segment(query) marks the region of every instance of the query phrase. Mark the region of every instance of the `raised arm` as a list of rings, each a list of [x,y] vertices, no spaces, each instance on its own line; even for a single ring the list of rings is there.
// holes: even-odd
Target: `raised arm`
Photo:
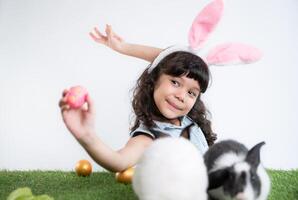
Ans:
[[[129,139],[126,145],[121,149],[117,151],[113,150],[105,144],[94,134],[93,136],[80,142],[81,144],[92,158],[96,162],[101,166],[110,171],[115,172],[120,172],[125,170],[135,165],[145,150],[153,141],[152,139],[148,137],[143,135],[139,135],[135,137]]]
[[[78,109],[73,109],[67,104],[66,97],[68,90],[64,90],[62,97],[59,103],[63,120],[66,126],[71,133],[82,146],[94,160],[96,162],[100,165],[108,170],[113,172],[117,172],[122,171],[130,167],[135,165],[140,157],[147,146],[151,144],[152,139],[143,135],[141,135],[131,138],[127,143],[121,150],[117,151],[113,150],[107,145],[96,135],[95,128],[95,111],[94,104],[92,100],[88,94],[87,97],[87,103],[82,107]]]
[[[106,35],[103,34],[95,27],[93,32],[88,33],[94,41],[98,43],[102,44],[122,54],[142,59],[151,62],[157,57],[162,50],[162,49],[154,47],[136,44],[127,43],[119,36],[114,32],[113,31],[111,26],[110,25],[106,25],[106,30],[105,28]]]

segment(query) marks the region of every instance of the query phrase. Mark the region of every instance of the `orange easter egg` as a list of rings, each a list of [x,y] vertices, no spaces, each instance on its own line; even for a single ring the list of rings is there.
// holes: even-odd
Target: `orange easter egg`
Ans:
[[[132,182],[132,178],[134,173],[134,168],[132,167],[129,168],[121,172],[117,172],[115,176],[117,182],[128,184]]]
[[[75,170],[78,176],[88,176],[90,175],[92,171],[92,167],[91,163],[87,160],[81,160],[77,162],[75,168]]]

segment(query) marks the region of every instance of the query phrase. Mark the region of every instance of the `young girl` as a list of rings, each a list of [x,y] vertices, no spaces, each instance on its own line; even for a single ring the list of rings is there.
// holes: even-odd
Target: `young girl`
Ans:
[[[206,64],[200,57],[187,51],[175,51],[171,53],[166,52],[170,49],[163,50],[158,48],[126,43],[123,39],[113,32],[111,26],[107,25],[104,36],[96,27],[90,35],[97,43],[103,44],[116,51],[123,54],[132,56],[146,60],[152,63],[142,74],[138,80],[134,91],[132,104],[136,118],[130,134],[131,136],[127,143],[122,149],[115,151],[110,148],[98,138],[94,129],[94,123],[95,113],[94,104],[89,94],[87,97],[87,108],[75,109],[71,109],[67,104],[65,100],[65,94],[69,91],[64,89],[63,96],[59,103],[65,125],[77,140],[97,163],[108,170],[115,172],[122,171],[136,164],[144,151],[155,139],[168,136],[173,137],[184,137],[190,140],[198,149],[202,154],[207,150],[208,146],[212,145],[216,139],[216,135],[212,131],[210,121],[206,118],[207,112],[203,103],[200,98],[201,94],[205,92],[208,86],[210,73]]]

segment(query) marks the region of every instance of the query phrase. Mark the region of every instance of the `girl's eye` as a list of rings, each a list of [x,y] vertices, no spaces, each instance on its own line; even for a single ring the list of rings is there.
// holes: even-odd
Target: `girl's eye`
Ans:
[[[180,83],[178,81],[172,80],[171,81],[173,85],[178,87],[179,85],[180,87]]]
[[[197,97],[197,94],[191,91],[188,92],[191,97]]]

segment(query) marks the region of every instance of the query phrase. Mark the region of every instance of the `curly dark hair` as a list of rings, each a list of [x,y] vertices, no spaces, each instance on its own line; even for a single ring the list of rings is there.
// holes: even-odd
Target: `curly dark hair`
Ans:
[[[150,129],[151,127],[155,126],[153,119],[166,119],[159,111],[154,102],[153,95],[155,85],[161,75],[164,74],[176,77],[180,77],[185,75],[189,78],[195,79],[199,84],[201,92],[204,93],[208,87],[210,77],[210,73],[207,65],[200,57],[189,52],[182,51],[178,51],[168,55],[163,59],[159,63],[151,72],[148,71],[150,66],[144,71],[137,81],[137,83],[134,89],[132,105],[135,115],[135,120],[134,124],[131,128],[131,131],[137,129],[141,121]],[[209,146],[211,146],[217,138],[211,127],[211,123],[208,117],[210,115],[201,99],[201,94],[197,98],[197,99],[191,111],[187,114],[202,130]]]

